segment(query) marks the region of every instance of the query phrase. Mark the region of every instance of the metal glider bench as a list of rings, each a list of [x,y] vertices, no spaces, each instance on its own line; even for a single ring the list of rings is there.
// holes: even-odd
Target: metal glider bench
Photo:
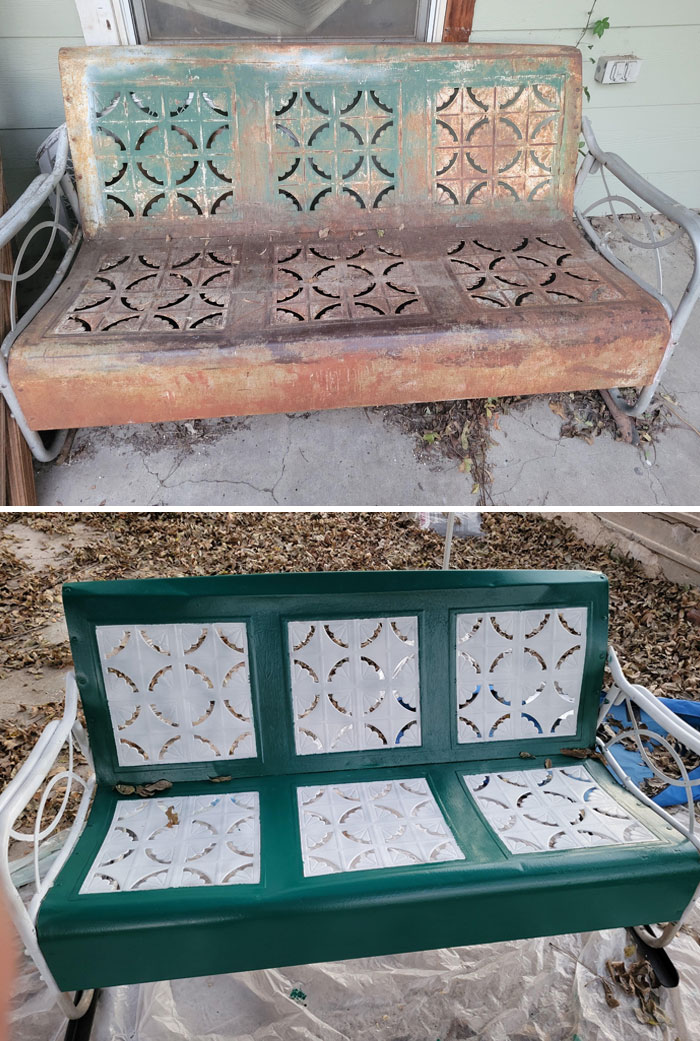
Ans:
[[[628,683],[608,642],[608,583],[600,573],[552,571],[419,572],[292,574],[85,583],[63,588],[75,670],[68,678],[65,716],[49,725],[0,799],[1,878],[22,941],[68,1017],[81,1017],[100,987],[658,922],[670,922],[658,937],[640,929],[649,944],[662,947],[674,936],[700,881],[692,788],[676,743],[700,754],[700,736],[641,687]],[[561,749],[595,750],[598,723],[619,700],[641,707],[678,742],[668,746],[689,796],[687,821],[657,807],[618,767],[612,753],[621,734],[596,746],[617,777],[595,758],[571,759]],[[42,878],[39,855],[42,844],[59,824],[68,794],[52,823],[42,821],[50,789],[66,782],[83,787],[82,800],[59,854]],[[6,850],[10,838],[35,847],[36,894],[26,908],[11,882]],[[19,834],[14,823],[48,778],[33,832]],[[647,733],[636,725],[630,734],[653,766]],[[615,679],[600,708],[605,660]],[[73,744],[88,762],[87,776],[74,767]],[[80,693],[88,734],[75,717]]]
[[[615,155],[600,150],[585,120],[583,130],[589,149],[574,188],[581,124],[581,54],[574,47],[491,45],[287,46],[218,45],[64,49],[60,57],[67,125],[52,174],[40,177],[0,222],[0,244],[8,240],[54,191],[65,192],[82,223],[70,240],[68,256],[41,299],[5,340],[0,361],[0,387],[38,460],[59,452],[62,434],[46,449],[39,430],[463,398],[625,387],[641,389],[634,406],[613,389],[607,397],[617,414],[638,415],[651,404],[655,388],[700,290],[700,218],[651,186]],[[659,284],[653,288],[615,256],[590,219],[601,204],[615,216],[628,188],[648,241],[617,228],[657,260]],[[685,231],[696,254],[695,268],[678,306],[664,297],[659,253]],[[663,212],[680,226],[675,236],[660,237],[640,204]],[[604,198],[587,206],[584,182],[594,172],[604,177]],[[65,172],[69,142],[78,199]]]

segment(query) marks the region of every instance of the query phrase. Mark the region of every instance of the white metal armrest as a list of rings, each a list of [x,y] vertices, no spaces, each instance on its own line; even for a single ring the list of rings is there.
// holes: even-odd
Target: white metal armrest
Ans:
[[[49,462],[59,454],[68,431],[58,431],[49,447],[45,446],[40,436],[30,428],[10,382],[7,361],[12,346],[19,335],[54,293],[67,273],[82,238],[79,226],[72,232],[59,223],[60,206],[56,203],[53,220],[39,222],[26,235],[18,251],[12,272],[0,272],[0,281],[11,282],[10,307],[10,330],[0,345],[0,390],[35,459],[41,462]],[[9,243],[37,212],[53,192],[63,192],[75,208],[75,196],[67,174],[69,146],[66,124],[58,128],[56,154],[52,171],[37,177],[14,204],[0,218],[0,248]],[[19,321],[15,322],[17,285],[32,277],[49,256],[56,236],[59,232],[66,238],[66,251],[57,269],[46,288]],[[33,237],[44,229],[50,229],[49,240],[40,257],[29,270],[20,273],[23,257]]]
[[[603,723],[610,707],[626,702],[630,727],[605,740],[599,737],[597,744],[611,770],[625,787],[686,837],[700,850],[700,837],[696,832],[693,787],[700,784],[700,778],[691,781],[681,755],[664,736],[639,724],[632,709],[633,704],[641,709],[668,734],[676,739],[689,750],[700,755],[700,733],[677,716],[641,685],[633,684],[625,677],[614,649],[609,646],[608,663],[613,679],[613,685],[606,695],[598,722]],[[610,749],[624,739],[633,739],[643,760],[656,777],[668,784],[684,788],[687,800],[688,823],[670,814],[644,794],[621,767]],[[653,761],[645,744],[645,739],[661,746],[669,753],[680,775],[675,777],[666,773]]]
[[[652,384],[642,390],[636,403],[630,406],[616,389],[609,390],[618,407],[628,415],[639,416],[648,408],[664,369],[668,363],[694,305],[700,295],[700,217],[656,187],[638,173],[620,155],[602,150],[595,137],[590,121],[584,117],[582,125],[588,152],[579,170],[576,181],[576,203],[580,197],[582,186],[590,174],[601,173],[605,195],[584,208],[575,204],[575,213],[584,230],[595,246],[613,265],[633,279],[663,304],[671,321],[671,333],[665,353]],[[639,248],[653,251],[656,268],[656,287],[640,276],[614,254],[604,238],[600,236],[592,224],[589,216],[593,210],[602,205],[606,206],[618,229],[626,240]],[[675,305],[664,295],[662,271],[659,250],[677,241],[683,230],[688,234],[694,253],[693,271],[679,302]],[[673,235],[662,238],[657,237],[656,230],[648,215],[631,199],[613,193],[607,183],[606,171],[615,177],[640,200],[676,223],[680,227]],[[648,237],[646,240],[634,236],[620,223],[615,203],[624,204],[638,216]]]
[[[62,719],[50,722],[16,775],[0,795],[0,885],[4,892],[15,927],[28,953],[35,963],[42,977],[54,991],[65,1015],[72,1019],[82,1016],[91,1002],[92,992],[85,992],[76,1006],[71,997],[59,990],[43,958],[37,942],[36,921],[42,900],[71,853],[84,824],[95,784],[94,773],[82,726],[77,720],[78,695],[74,675],[67,675],[65,709]],[[63,816],[74,782],[84,789],[72,825],[67,830],[62,848],[43,877],[40,870],[39,852],[41,843],[56,830]],[[35,892],[27,907],[12,882],[9,844],[11,840],[28,844],[33,847]],[[43,790],[32,831],[22,832],[15,829],[16,821],[43,785],[64,747],[68,754],[68,767],[54,775]],[[42,828],[44,809],[52,790],[63,781],[67,786],[57,813],[51,822]],[[85,778],[74,771],[74,743],[88,758],[89,776]]]

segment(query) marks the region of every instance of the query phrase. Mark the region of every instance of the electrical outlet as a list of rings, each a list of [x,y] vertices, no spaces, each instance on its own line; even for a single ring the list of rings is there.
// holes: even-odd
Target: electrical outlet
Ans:
[[[595,77],[596,82],[604,84],[617,83],[628,83],[636,81],[638,78],[642,60],[630,54],[623,56],[604,56],[599,58],[596,66]]]

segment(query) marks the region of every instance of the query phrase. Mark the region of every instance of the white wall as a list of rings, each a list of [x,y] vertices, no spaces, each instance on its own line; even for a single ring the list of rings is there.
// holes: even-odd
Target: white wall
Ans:
[[[588,33],[580,45],[584,56],[584,82],[590,90],[591,102],[584,101],[584,113],[590,117],[602,148],[619,153],[643,175],[676,199],[696,209],[700,208],[700,0],[597,0],[592,20],[608,16],[611,27],[600,40]],[[576,44],[593,0],[477,0],[471,42],[519,42]],[[587,57],[633,53],[644,60],[638,82],[633,84],[601,85],[594,82],[594,66]]]

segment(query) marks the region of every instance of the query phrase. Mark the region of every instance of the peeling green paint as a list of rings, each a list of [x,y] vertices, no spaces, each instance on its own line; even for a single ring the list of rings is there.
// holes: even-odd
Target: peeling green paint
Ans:
[[[454,221],[490,210],[499,215],[525,213],[536,204],[546,216],[570,209],[578,127],[580,56],[570,48],[521,48],[505,57],[501,47],[464,47],[456,59],[453,46],[317,47],[222,47],[154,47],[67,51],[61,56],[69,127],[83,173],[80,188],[87,227],[126,220],[212,217],[270,228],[281,219],[313,227],[325,221],[374,226],[380,222],[398,224],[416,209]]]

